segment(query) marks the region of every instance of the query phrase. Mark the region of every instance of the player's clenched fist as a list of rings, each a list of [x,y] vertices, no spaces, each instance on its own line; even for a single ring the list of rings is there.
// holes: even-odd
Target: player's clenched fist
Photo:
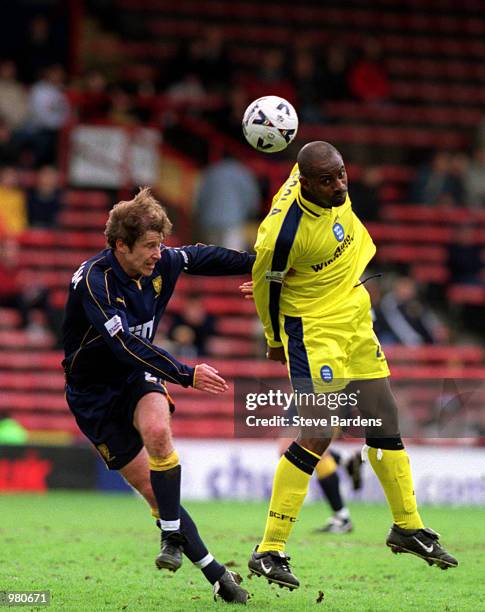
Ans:
[[[223,378],[218,375],[218,371],[210,365],[204,363],[196,366],[195,370],[193,387],[199,390],[214,394],[222,393],[228,390],[228,386]]]
[[[284,365],[286,362],[286,358],[285,353],[283,347],[267,347],[266,358],[273,361],[277,361]]]

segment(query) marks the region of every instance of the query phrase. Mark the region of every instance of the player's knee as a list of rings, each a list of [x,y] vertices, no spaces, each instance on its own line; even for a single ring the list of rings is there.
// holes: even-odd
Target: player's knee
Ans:
[[[164,458],[168,456],[173,450],[170,428],[168,424],[158,423],[147,430],[142,435],[144,443],[149,455]]]
[[[298,444],[307,450],[313,453],[318,455],[322,455],[328,447],[330,445],[331,439],[321,438],[298,438],[297,441]]]
[[[171,438],[171,431],[168,404],[163,396],[151,398],[151,401],[140,402],[136,410],[134,422],[136,428],[137,428],[150,455],[163,456],[167,455],[172,451]]]

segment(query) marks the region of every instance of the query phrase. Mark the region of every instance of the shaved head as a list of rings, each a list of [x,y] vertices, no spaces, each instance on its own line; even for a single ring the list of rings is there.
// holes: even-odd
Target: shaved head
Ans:
[[[308,177],[313,176],[320,171],[322,164],[333,159],[342,159],[342,157],[338,150],[330,143],[322,141],[313,141],[302,147],[297,156],[297,161],[301,175]]]
[[[343,205],[346,200],[348,188],[346,171],[341,154],[332,144],[322,141],[315,141],[305,145],[299,152],[297,158],[300,174],[301,193],[303,197],[325,208]]]

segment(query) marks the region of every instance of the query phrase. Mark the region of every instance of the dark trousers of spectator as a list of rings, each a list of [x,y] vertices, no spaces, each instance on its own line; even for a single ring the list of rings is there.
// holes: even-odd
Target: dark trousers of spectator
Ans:
[[[43,165],[50,165],[56,162],[57,155],[58,131],[50,129],[25,126],[15,131],[12,136],[12,145],[18,159],[26,150],[32,155],[32,165],[37,168]]]

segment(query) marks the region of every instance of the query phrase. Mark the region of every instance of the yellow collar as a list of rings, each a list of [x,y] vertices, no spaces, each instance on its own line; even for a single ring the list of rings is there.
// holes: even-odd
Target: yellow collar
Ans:
[[[304,198],[301,192],[301,189],[299,189],[297,195],[297,204],[301,207],[303,211],[312,217],[319,217],[323,214],[327,214],[331,212],[332,208],[324,208]]]
[[[345,203],[342,205],[337,207],[327,208],[318,205],[304,198],[301,192],[301,189],[299,189],[297,195],[297,202],[304,212],[310,216],[315,218],[319,217],[323,215],[329,215],[333,218],[334,216],[337,217],[345,210],[347,209],[350,204],[350,200],[348,194],[347,195]]]

